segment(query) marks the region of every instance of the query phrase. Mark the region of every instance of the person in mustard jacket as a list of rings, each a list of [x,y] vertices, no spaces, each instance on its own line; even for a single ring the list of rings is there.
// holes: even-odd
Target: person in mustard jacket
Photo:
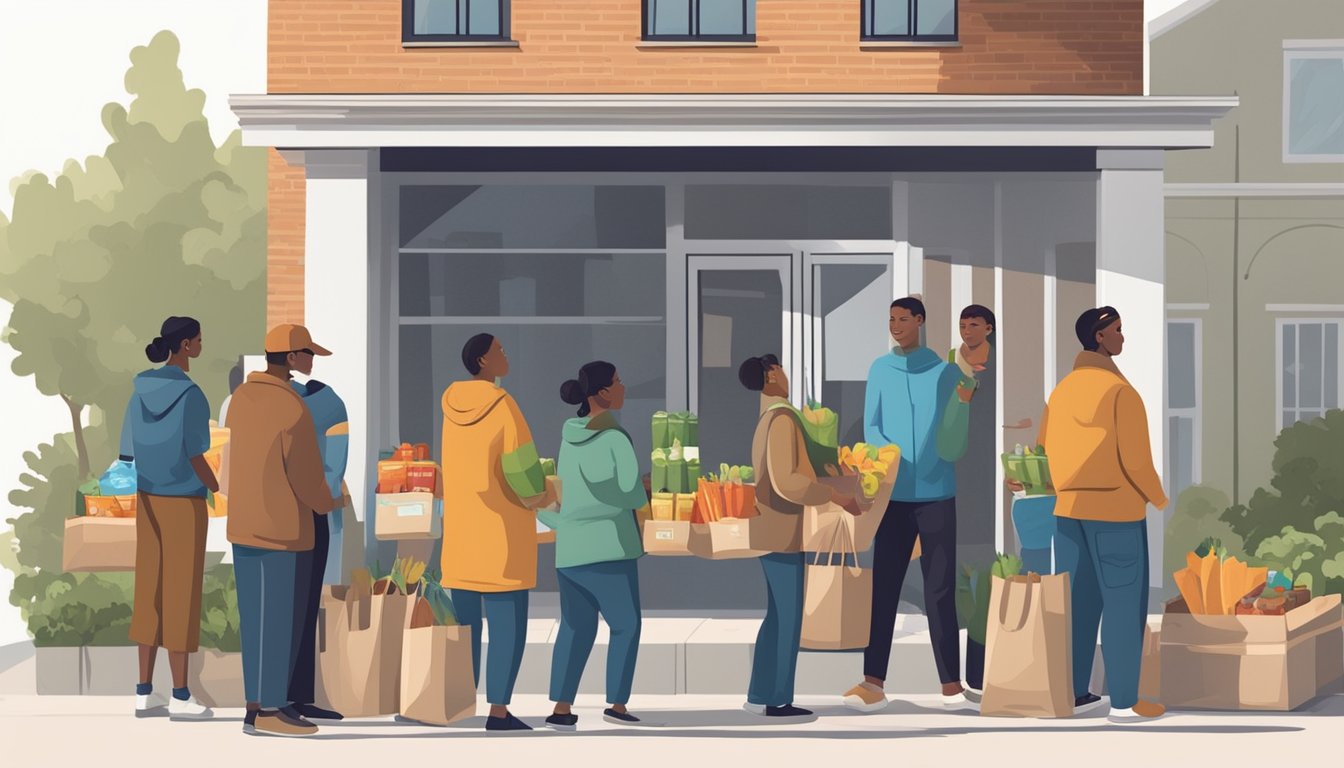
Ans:
[[[479,683],[482,620],[489,620],[491,635],[487,674],[487,699],[491,706],[487,731],[532,730],[508,711],[525,646],[529,590],[535,587],[537,568],[536,510],[555,498],[545,480],[530,430],[516,401],[498,384],[509,372],[509,361],[500,342],[489,334],[478,334],[465,343],[462,362],[473,378],[450,385],[443,395],[443,498],[442,585],[449,589],[459,622],[471,627],[475,678]]]
[[[1055,551],[1058,572],[1069,574],[1072,597],[1073,674],[1077,712],[1101,705],[1100,698],[1088,690],[1099,625],[1110,697],[1110,721],[1121,723],[1150,720],[1164,714],[1161,705],[1137,699],[1149,588],[1146,508],[1164,509],[1169,502],[1153,463],[1146,410],[1137,390],[1126,379],[1112,359],[1122,352],[1125,342],[1120,314],[1111,306],[1086,310],[1077,320],[1076,333],[1083,347],[1074,367],[1051,394],[1042,418],[1039,442],[1045,448],[1057,497]]]

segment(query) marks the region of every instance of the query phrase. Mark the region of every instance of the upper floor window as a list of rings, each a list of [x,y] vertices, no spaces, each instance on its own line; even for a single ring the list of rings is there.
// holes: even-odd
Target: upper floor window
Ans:
[[[507,41],[509,37],[509,0],[403,0],[403,43],[442,43]]]
[[[861,38],[866,41],[952,42],[957,40],[957,0],[862,0],[862,27]]]
[[[1292,163],[1313,162],[1344,162],[1344,41],[1286,41],[1284,45],[1284,108],[1283,127],[1284,161]]]
[[[655,41],[751,42],[755,40],[756,22],[756,0],[643,0],[644,39]]]

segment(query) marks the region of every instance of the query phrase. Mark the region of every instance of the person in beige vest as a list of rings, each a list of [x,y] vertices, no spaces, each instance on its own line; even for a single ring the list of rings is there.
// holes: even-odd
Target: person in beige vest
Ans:
[[[748,390],[760,393],[760,418],[753,437],[752,460],[757,480],[756,503],[764,547],[770,552],[760,558],[766,581],[768,600],[766,614],[758,634],[745,710],[771,718],[806,717],[813,713],[793,705],[796,664],[801,641],[803,602],[804,557],[801,551],[802,508],[833,502],[853,514],[860,513],[856,501],[820,483],[810,462],[799,416],[788,401],[789,381],[776,356],[766,355],[747,359],[739,368],[739,379]]]

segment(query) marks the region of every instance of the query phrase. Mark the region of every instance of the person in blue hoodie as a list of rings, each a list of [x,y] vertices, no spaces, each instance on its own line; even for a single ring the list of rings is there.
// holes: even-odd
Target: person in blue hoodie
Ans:
[[[162,325],[160,334],[145,349],[152,363],[167,363],[137,375],[125,415],[120,444],[120,460],[134,464],[137,478],[136,559],[130,639],[139,645],[139,679],[135,715],[145,717],[166,714],[174,719],[203,720],[214,716],[190,694],[187,677],[189,655],[198,650],[207,521],[206,491],[218,491],[218,482],[203,455],[210,449],[210,406],[202,390],[189,378],[190,361],[202,354],[201,324],[190,317],[169,317]],[[152,680],[158,648],[168,649],[173,688],[171,700],[153,691]]]
[[[288,695],[292,707],[306,719],[339,721],[344,717],[339,713],[315,705],[317,623],[324,579],[340,584],[339,574],[333,579],[326,579],[331,550],[340,551],[342,532],[341,510],[333,510],[332,515],[313,513],[314,529],[314,548],[298,554],[296,569],[297,574],[294,664]],[[346,498],[343,480],[348,458],[349,427],[345,404],[332,388],[319,381],[309,379],[306,383],[291,381],[291,385],[303,400],[313,419],[326,480],[332,497],[337,499]],[[307,375],[312,373],[313,357],[298,356],[296,372]]]
[[[945,707],[962,708],[968,704],[961,682],[959,636],[955,606],[956,515],[956,464],[967,448],[970,404],[975,387],[974,377],[966,377],[958,367],[921,345],[920,339],[927,313],[921,300],[911,297],[892,302],[888,325],[895,347],[871,366],[865,398],[865,442],[880,446],[895,443],[900,449],[900,464],[890,503],[875,538],[870,642],[864,653],[864,680],[844,695],[846,705],[863,712],[878,711],[887,705],[884,689],[900,594],[917,537],[922,545],[921,569],[924,579],[925,608]]]
[[[560,390],[565,403],[579,406],[576,417],[565,422],[557,462],[562,498],[559,512],[538,512],[539,521],[556,530],[556,560],[562,618],[554,650],[550,695],[556,706],[545,724],[554,730],[574,731],[578,719],[571,708],[596,637],[600,613],[611,631],[606,674],[608,708],[603,719],[614,724],[635,724],[641,722],[626,707],[630,697],[642,625],[637,562],[644,553],[634,512],[649,502],[632,441],[615,417],[625,401],[625,387],[611,362],[595,361],[582,366],[578,378],[565,381]]]

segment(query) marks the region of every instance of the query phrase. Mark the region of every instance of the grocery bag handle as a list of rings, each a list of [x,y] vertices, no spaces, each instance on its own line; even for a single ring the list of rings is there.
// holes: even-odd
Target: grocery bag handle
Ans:
[[[1004,588],[1003,597],[999,606],[999,625],[1009,632],[1016,632],[1021,630],[1026,626],[1031,607],[1032,597],[1031,582],[1025,579],[1018,581],[1011,577],[1004,580]],[[1010,625],[1008,621],[1008,607],[1014,593],[1018,591],[1014,589],[1013,584],[1020,584],[1025,588],[1021,602],[1021,609],[1014,625]]]
[[[858,565],[858,556],[855,530],[849,525],[845,515],[839,518],[829,544],[825,552],[827,565],[829,566],[836,553],[842,556],[842,566],[852,571],[858,571],[862,570]],[[855,565],[851,567],[843,564],[845,555],[854,555]],[[819,564],[819,556],[824,553],[819,552],[814,555],[813,564]],[[837,549],[837,542],[842,546]]]

